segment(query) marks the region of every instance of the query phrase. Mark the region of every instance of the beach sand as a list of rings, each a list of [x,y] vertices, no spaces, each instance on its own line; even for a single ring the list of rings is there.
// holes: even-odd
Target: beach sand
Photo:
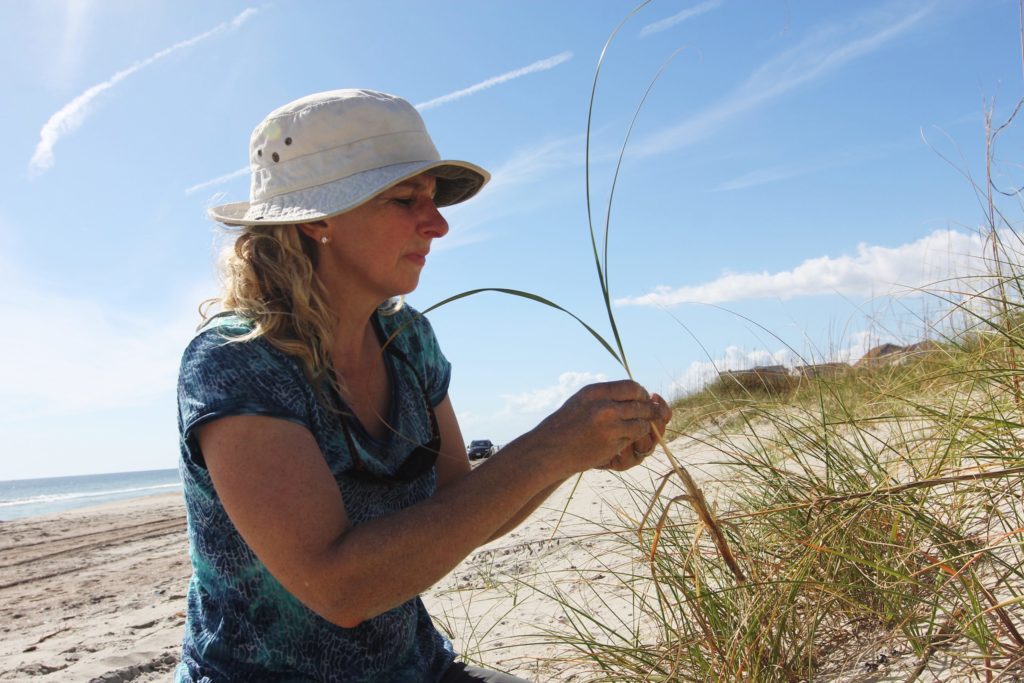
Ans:
[[[184,617],[186,589],[190,574],[183,506],[179,494],[152,497],[0,524],[0,681],[88,681],[149,683],[169,680],[178,660]],[[592,671],[572,647],[544,636],[548,631],[570,632],[572,616],[549,597],[556,592],[604,624],[621,624],[624,637],[632,627],[645,628],[634,598],[612,575],[611,570],[644,574],[611,532],[634,528],[658,480],[670,467],[661,453],[628,473],[592,472],[564,484],[528,521],[511,533],[477,550],[422,597],[440,628],[448,633],[464,658],[535,681],[584,681]],[[679,440],[672,447],[703,485],[709,500],[716,500],[715,453]],[[868,675],[847,676],[831,680],[860,681],[899,681],[913,661],[908,656]],[[918,680],[954,680],[933,671]]]
[[[0,524],[0,681],[92,681],[145,683],[168,680],[178,660],[190,570],[181,494],[167,494]],[[475,552],[423,597],[441,627],[452,635],[457,649],[471,659],[536,680],[567,680],[574,656],[565,645],[534,646],[542,629],[564,625],[562,611],[541,592],[554,584],[601,581],[599,525],[616,521],[623,475],[596,471],[585,475],[573,493],[574,480],[567,482],[520,528]],[[571,493],[572,500],[563,517],[562,511]]]
[[[180,494],[167,494],[46,516],[0,523],[0,681],[166,681],[177,662],[184,617],[186,587],[190,575],[183,505]]]

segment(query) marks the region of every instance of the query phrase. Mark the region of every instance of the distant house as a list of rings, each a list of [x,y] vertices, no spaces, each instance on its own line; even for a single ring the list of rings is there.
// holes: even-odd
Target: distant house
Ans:
[[[812,364],[794,367],[795,374],[804,378],[833,377],[849,370],[851,366],[847,363],[843,362],[827,362],[829,363]]]
[[[791,388],[794,383],[794,376],[782,365],[774,365],[770,366],[759,366],[745,370],[728,370],[719,372],[719,378],[728,385],[738,386],[751,391],[767,391],[771,393],[785,390]]]
[[[906,346],[902,346],[890,343],[881,344],[869,350],[855,365],[859,367],[888,363],[894,363],[899,364],[907,361],[910,356],[920,356],[942,348],[937,343],[931,340],[926,340]]]
[[[770,366],[755,366],[751,371],[756,373],[765,374],[776,374],[780,373],[784,374],[788,374],[788,369],[782,365],[772,365]]]
[[[942,350],[942,347],[936,342],[932,340],[925,340],[908,346],[904,348],[904,353],[909,354],[917,354],[921,355],[936,351]]]
[[[887,357],[903,352],[906,347],[890,343],[886,343],[874,347],[869,350],[857,361],[856,365],[859,366],[882,362],[893,359]]]

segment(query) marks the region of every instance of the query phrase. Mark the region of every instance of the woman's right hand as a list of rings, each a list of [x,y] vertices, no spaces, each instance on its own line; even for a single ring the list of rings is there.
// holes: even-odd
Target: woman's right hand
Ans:
[[[664,418],[665,404],[654,400],[642,386],[630,379],[589,385],[581,389],[526,436],[537,446],[540,452],[554,457],[554,462],[546,463],[557,468],[559,479],[593,468],[605,466],[626,447],[650,434],[652,422],[661,422]]]

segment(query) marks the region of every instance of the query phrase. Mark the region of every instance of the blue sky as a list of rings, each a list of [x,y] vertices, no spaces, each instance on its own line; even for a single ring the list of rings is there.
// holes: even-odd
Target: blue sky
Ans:
[[[634,5],[612,0],[586,2],[281,2],[265,4],[104,0],[29,0],[0,4],[0,56],[6,139],[0,172],[6,190],[0,210],[0,429],[4,433],[0,479],[166,468],[177,464],[174,382],[181,351],[196,327],[198,302],[217,294],[216,255],[227,235],[203,216],[206,206],[245,198],[248,133],[270,109],[305,94],[345,86],[390,91],[418,104],[441,154],[485,165],[495,177],[479,198],[445,212],[453,229],[436,247],[411,304],[422,309],[457,292],[479,287],[516,287],[550,298],[608,332],[586,227],[584,136],[593,72],[606,37]],[[942,314],[941,302],[911,290],[970,270],[982,247],[983,210],[962,171],[983,178],[985,103],[1005,117],[1024,90],[1017,0],[902,2],[654,0],[626,24],[608,51],[597,92],[591,143],[591,198],[601,225],[622,138],[651,77],[675,50],[682,48],[651,93],[631,135],[611,214],[609,284],[634,375],[652,390],[678,395],[718,369],[793,359],[788,347],[812,359],[855,358],[873,343],[916,341]],[[585,382],[622,377],[622,369],[570,318],[529,302],[491,294],[454,303],[430,315],[454,371],[450,393],[466,437],[507,441],[535,424]],[[1011,128],[997,149],[997,181],[1020,187],[1020,134]]]

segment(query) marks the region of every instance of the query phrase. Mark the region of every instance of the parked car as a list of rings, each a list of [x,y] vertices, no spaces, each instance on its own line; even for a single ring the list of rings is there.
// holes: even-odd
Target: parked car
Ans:
[[[467,453],[470,460],[474,460],[483,459],[488,457],[495,453],[497,449],[493,443],[489,440],[472,440],[467,449]]]

